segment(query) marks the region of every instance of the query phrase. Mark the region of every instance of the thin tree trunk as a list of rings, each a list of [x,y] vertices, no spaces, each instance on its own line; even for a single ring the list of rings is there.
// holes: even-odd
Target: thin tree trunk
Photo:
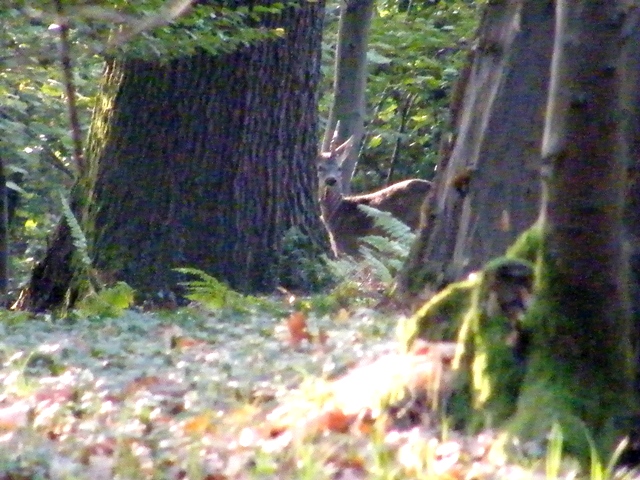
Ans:
[[[630,258],[630,280],[632,307],[635,328],[633,341],[636,354],[636,368],[640,367],[640,51],[638,47],[640,43],[640,9],[637,5],[628,9],[623,30],[623,46],[621,58],[619,64],[621,71],[620,101],[621,121],[621,152],[626,163],[628,176],[625,215],[626,236],[628,243]],[[636,390],[640,392],[640,375],[636,381]]]
[[[9,259],[9,243],[8,239],[9,233],[8,206],[8,193],[6,185],[6,173],[3,156],[0,156],[0,246],[0,308],[7,307],[7,294],[9,275],[8,269]]]
[[[375,0],[349,0],[341,2],[341,7],[337,49],[336,54],[334,89],[334,97],[323,142],[323,151],[327,150],[331,141],[337,122],[340,121],[339,140],[344,140],[354,135],[354,145],[359,146],[364,133],[365,103],[365,93],[367,73],[367,53],[369,32],[372,16],[375,6]],[[350,183],[356,166],[359,148],[353,148],[349,156],[343,164],[342,173],[342,186],[345,194],[350,193]]]

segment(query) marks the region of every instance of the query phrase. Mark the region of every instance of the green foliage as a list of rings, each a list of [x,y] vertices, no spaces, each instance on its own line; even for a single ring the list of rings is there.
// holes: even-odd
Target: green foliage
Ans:
[[[362,291],[361,287],[357,282],[348,280],[341,281],[327,293],[323,293],[302,297],[296,297],[292,305],[294,310],[321,316],[334,314],[341,309],[346,309],[356,306],[361,306],[366,302],[362,297]],[[323,261],[327,263],[333,261],[323,256]]]
[[[229,53],[243,46],[270,39],[276,39],[284,35],[284,30],[275,26],[271,28],[264,27],[262,20],[266,17],[275,17],[286,7],[285,3],[274,3],[268,6],[262,5],[246,6],[225,2],[209,3],[201,2],[190,8],[188,13],[174,20],[168,17],[168,12],[161,8],[166,2],[159,0],[148,0],[127,5],[137,17],[130,28],[135,31],[140,30],[142,35],[118,43],[118,35],[114,43],[118,44],[118,49],[130,56],[146,58],[154,57],[164,61],[177,57],[194,54],[201,50],[214,54]],[[150,23],[144,15],[150,12],[156,16],[156,26],[150,31],[144,31],[145,26]]]
[[[386,183],[397,139],[401,144],[398,163],[393,166],[395,172],[391,181],[412,177],[429,178],[433,176],[439,142],[442,135],[450,131],[448,105],[451,91],[473,39],[483,2],[460,0],[417,2],[398,2],[389,0],[379,3],[372,19],[368,56],[370,74],[367,81],[367,110],[370,114],[354,183],[355,191],[367,191]],[[324,68],[328,79],[324,87],[326,93],[321,103],[321,111],[328,111],[331,88],[332,56],[337,34],[337,22],[332,23],[330,18],[325,49]]]
[[[124,54],[133,57],[165,61],[179,56],[190,55],[202,50],[215,54],[232,52],[239,47],[267,39],[277,39],[286,33],[274,21],[268,28],[264,24],[264,18],[276,19],[284,8],[296,6],[298,1],[276,2],[266,5],[242,5],[231,1],[180,3],[175,1],[172,6],[163,0],[141,0],[134,2],[111,0],[88,6],[83,2],[64,1],[65,12],[71,21],[70,40],[85,55]],[[30,26],[36,34],[48,34],[53,40],[48,48],[46,57],[38,56],[49,64],[56,59],[55,46],[58,29],[49,27],[57,21],[55,2],[28,1],[15,1],[0,7],[0,15],[7,17],[24,32],[28,32]]]
[[[382,211],[366,205],[358,205],[358,209],[365,213],[370,217],[374,219],[375,227],[381,229],[388,237],[397,241],[402,252],[399,253],[406,253],[406,247],[411,245],[415,238],[415,234],[413,234],[410,227],[393,216],[390,212]]]
[[[563,448],[563,437],[561,428],[558,424],[554,424],[550,432],[545,465],[545,472],[548,478],[558,478],[560,472]]]
[[[214,277],[200,270],[193,268],[179,268],[175,271],[186,275],[196,277],[197,279],[180,283],[187,289],[186,298],[201,304],[206,308],[215,311],[230,310],[236,313],[240,313],[249,314],[258,311],[263,311],[270,312],[281,317],[286,314],[286,310],[270,300],[249,295],[244,295],[235,291],[225,284]]]
[[[43,10],[53,11],[53,2],[18,1],[12,2],[1,2],[0,11],[3,27],[0,31],[0,49],[3,53],[0,59],[0,96],[3,100],[0,109],[0,151],[9,175],[20,180],[16,182],[22,190],[15,220],[11,227],[11,258],[12,290],[24,283],[31,269],[45,247],[45,240],[50,229],[57,223],[60,213],[59,190],[65,191],[72,185],[75,173],[71,155],[72,145],[69,133],[66,97],[58,56],[59,33],[57,29],[48,27],[54,22],[53,15],[43,16]],[[101,68],[101,59],[95,56],[87,44],[89,40],[88,29],[79,27],[71,30],[71,46],[80,122],[84,131],[88,124],[92,102],[97,89],[97,81]]]
[[[360,258],[356,259],[347,256],[336,260],[329,260],[328,264],[337,278],[347,279],[358,277],[366,277],[369,281],[380,282],[390,288],[392,282],[396,275],[401,269],[408,254],[415,235],[408,226],[388,212],[383,211],[364,205],[359,205],[358,208],[374,220],[374,225],[383,235],[364,236],[361,240],[364,244],[360,246]]]
[[[320,248],[309,236],[302,233],[298,227],[292,227],[284,235],[280,249],[277,270],[277,276],[280,285],[286,289],[293,291],[317,292],[334,283],[335,279],[327,265],[322,259],[323,252]]]
[[[126,309],[130,308],[134,301],[135,292],[129,285],[124,282],[118,282],[114,285],[103,289],[98,292],[91,292],[76,305],[74,309],[74,316],[81,318],[115,318],[121,316]]]
[[[617,475],[615,471],[620,459],[622,455],[629,445],[628,437],[620,441],[613,451],[609,459],[605,464],[593,438],[585,426],[585,434],[589,443],[590,469],[590,480],[612,480],[616,478],[623,480],[627,478],[630,480],[636,475]]]
[[[63,216],[70,229],[73,244],[75,248],[74,253],[75,256],[85,268],[91,268],[92,262],[89,255],[87,239],[81,227],[72,211],[67,199],[62,195],[60,196],[62,205]]]
[[[6,310],[2,309],[4,310],[0,310],[0,323],[7,325],[14,325],[22,323],[27,321],[33,318],[33,316],[30,312],[20,311]]]

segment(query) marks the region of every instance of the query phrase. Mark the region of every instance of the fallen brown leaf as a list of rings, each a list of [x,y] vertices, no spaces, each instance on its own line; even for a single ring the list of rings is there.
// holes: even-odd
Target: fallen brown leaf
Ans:
[[[305,340],[311,342],[312,338],[308,330],[307,321],[307,317],[305,313],[298,311],[291,314],[287,320],[286,323],[290,336],[290,344],[295,347],[300,345]]]

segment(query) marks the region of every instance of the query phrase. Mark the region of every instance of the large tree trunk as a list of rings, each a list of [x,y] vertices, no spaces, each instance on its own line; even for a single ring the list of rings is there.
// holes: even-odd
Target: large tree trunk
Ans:
[[[640,9],[636,6],[630,6],[625,23],[622,53],[619,64],[621,71],[620,101],[621,121],[621,152],[626,162],[628,177],[625,216],[625,224],[630,256],[630,280],[632,307],[635,328],[634,333],[634,345],[636,353],[636,366],[640,366],[640,87],[640,50],[638,46],[640,42]],[[640,392],[640,375],[636,380],[636,390]]]
[[[623,221],[626,169],[618,148],[618,113],[617,108],[618,74],[615,62],[619,55],[620,25],[612,20],[618,16],[618,2],[583,0],[559,0],[557,4],[557,17],[549,99],[542,151],[548,194],[545,210],[537,299],[526,321],[533,334],[528,367],[513,424],[516,433],[525,436],[540,434],[557,422],[562,428],[568,445],[579,451],[587,446],[583,423],[600,446],[610,448],[622,425],[618,417],[631,411],[633,404],[633,366],[630,342],[631,328],[626,275],[627,264],[623,243]]]
[[[165,63],[126,59],[110,60],[105,70],[101,98],[93,118],[87,153],[97,176],[90,217],[94,226],[89,230],[96,266],[112,278],[124,280],[143,293],[173,290],[179,277],[173,270],[177,267],[197,267],[244,291],[265,291],[276,287],[278,252],[284,232],[295,225],[318,246],[329,248],[325,230],[320,222],[314,161],[317,150],[316,137],[317,89],[324,4],[304,2],[299,8],[286,8],[278,18],[265,19],[265,27],[284,27],[284,38],[266,41],[229,54],[213,57],[205,52]],[[36,296],[45,297],[57,272],[69,266],[68,257],[44,269],[51,272],[32,287]],[[43,265],[60,255],[51,250]]]
[[[338,139],[343,141],[353,135],[356,148],[352,148],[349,155],[342,164],[342,185],[344,194],[350,193],[350,184],[356,166],[360,143],[364,133],[365,101],[365,94],[367,74],[367,59],[368,41],[371,19],[375,6],[375,0],[349,0],[341,2],[340,18],[335,68],[334,95],[327,126],[323,141],[323,151],[328,150],[337,122],[340,121],[339,135]]]
[[[515,238],[536,219],[539,194],[539,152],[553,35],[553,3],[549,1],[524,0],[509,0],[504,2],[489,2],[486,6],[478,34],[478,45],[460,85],[464,90],[451,100],[455,135],[452,146],[443,149],[435,182],[435,194],[428,206],[427,225],[420,232],[412,253],[398,282],[398,291],[405,294],[418,292],[428,283],[439,285],[450,281],[480,267],[489,259],[502,254]]]

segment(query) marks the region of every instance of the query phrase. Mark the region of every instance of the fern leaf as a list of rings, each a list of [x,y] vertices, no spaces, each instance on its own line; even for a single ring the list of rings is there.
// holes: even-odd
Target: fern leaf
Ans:
[[[409,250],[405,244],[382,236],[371,235],[362,238],[363,243],[365,243],[369,246],[374,248],[378,252],[386,256],[405,258],[407,255]]]
[[[197,277],[198,279],[179,283],[187,288],[188,292],[186,296],[190,300],[198,302],[211,309],[216,310],[226,307],[235,307],[239,300],[242,296],[214,277],[200,270],[193,268],[177,268],[176,271],[180,273]]]
[[[70,229],[73,244],[80,260],[85,266],[90,267],[92,263],[88,251],[88,242],[80,225],[73,213],[67,200],[61,192],[59,197],[61,198],[63,215]]]
[[[369,206],[363,205],[358,205],[358,208],[374,220],[375,226],[379,228],[392,238],[396,240],[400,240],[404,243],[411,243],[403,241],[409,236],[413,236],[413,234],[410,227],[395,217],[389,212],[379,210]]]
[[[116,284],[99,292],[93,292],[80,301],[76,307],[76,314],[80,316],[96,316],[102,318],[116,318],[120,316],[133,304],[135,291],[125,282],[117,282]]]
[[[258,308],[276,315],[282,315],[287,311],[270,300],[248,295],[242,295],[214,277],[198,269],[185,267],[175,269],[177,272],[198,277],[198,279],[179,283],[185,286],[188,292],[186,298],[195,301],[212,310],[219,310],[225,308],[229,308],[239,313],[252,313]]]
[[[364,246],[360,246],[360,252],[362,256],[368,265],[372,267],[373,271],[372,273],[384,283],[391,283],[393,280],[393,276],[385,264],[379,259],[376,256],[370,249]]]

